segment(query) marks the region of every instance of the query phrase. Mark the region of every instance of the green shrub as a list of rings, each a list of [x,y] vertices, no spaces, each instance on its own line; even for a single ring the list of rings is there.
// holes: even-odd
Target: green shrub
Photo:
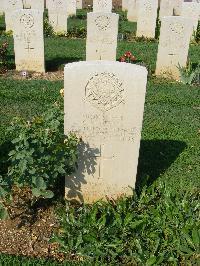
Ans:
[[[44,35],[45,37],[49,37],[54,36],[54,31],[52,26],[49,22],[48,17],[45,17],[44,22]]]
[[[7,70],[7,60],[8,48],[8,44],[9,43],[5,42],[1,44],[0,47],[0,74],[5,73]]]
[[[186,192],[183,190],[181,194],[173,193],[170,187],[162,183],[153,185],[148,189],[144,188],[139,197],[135,195],[131,198],[118,200],[117,202],[112,201],[107,203],[99,202],[91,206],[87,205],[83,206],[75,207],[67,205],[67,211],[61,210],[60,217],[61,228],[58,235],[55,235],[52,240],[58,242],[62,251],[68,254],[73,254],[81,256],[94,262],[101,262],[107,265],[178,265],[182,263],[185,265],[195,265],[199,257],[200,248],[199,195],[197,189],[188,188]]]
[[[0,31],[0,35],[3,36],[8,36],[9,37],[13,35],[13,31],[11,30],[7,31],[4,30]]]
[[[178,67],[180,75],[180,79],[183,84],[186,84],[190,85],[192,84],[199,83],[200,69],[200,62],[199,64],[195,64],[189,61],[186,67],[181,67],[179,63]]]
[[[195,40],[198,44],[200,41],[200,22],[199,20],[197,30],[195,34]]]
[[[87,32],[86,28],[82,26],[80,27],[75,26],[73,27],[72,28],[68,30],[67,35],[68,38],[86,38]]]
[[[159,39],[160,35],[161,21],[160,22],[159,17],[157,17],[156,24],[155,37],[155,39]]]
[[[31,189],[34,199],[39,198],[52,198],[54,195],[54,189],[59,178],[70,174],[75,170],[77,157],[77,146],[78,140],[74,135],[64,136],[64,125],[63,100],[62,100],[55,103],[53,107],[40,116],[34,117],[31,121],[27,121],[21,118],[15,118],[7,133],[13,136],[12,144],[15,146],[9,153],[9,157],[10,165],[6,176],[0,180],[0,197],[4,198],[11,194],[12,187],[16,186],[20,188],[27,187]],[[4,219],[5,214],[1,205],[0,208]]]

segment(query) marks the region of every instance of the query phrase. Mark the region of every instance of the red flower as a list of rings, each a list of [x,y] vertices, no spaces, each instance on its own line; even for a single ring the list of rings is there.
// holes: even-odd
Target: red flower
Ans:
[[[123,55],[126,57],[130,58],[132,55],[133,54],[129,51],[128,51]]]
[[[136,59],[136,57],[132,55],[130,59],[131,61],[135,61]]]
[[[123,56],[120,57],[120,62],[125,62],[126,60],[127,59]]]

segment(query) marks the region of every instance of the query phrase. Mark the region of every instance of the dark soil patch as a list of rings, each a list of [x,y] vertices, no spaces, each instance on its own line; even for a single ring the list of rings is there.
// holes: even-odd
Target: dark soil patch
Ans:
[[[31,197],[31,192],[26,190],[20,191],[15,188],[14,195],[14,200],[8,208],[10,214],[10,218],[5,221],[0,221],[0,253],[36,257],[40,257],[51,258],[55,259],[62,260],[63,255],[58,253],[58,245],[49,241],[52,235],[52,233],[57,231],[59,227],[59,224],[55,214],[55,206],[50,205],[49,203],[44,200],[30,207]]]

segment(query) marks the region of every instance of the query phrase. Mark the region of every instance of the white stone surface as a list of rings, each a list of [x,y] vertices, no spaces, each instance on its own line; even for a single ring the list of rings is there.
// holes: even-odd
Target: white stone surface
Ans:
[[[129,0],[122,0],[122,10],[124,11],[128,11],[129,5]]]
[[[173,15],[174,3],[175,0],[161,0],[160,4],[160,8],[159,15],[160,20],[165,16],[171,16]]]
[[[0,3],[0,15],[1,17],[4,13],[4,0],[1,0]]]
[[[191,33],[192,25],[192,21],[190,18],[186,18],[179,16],[171,16],[167,17],[163,17],[161,23],[161,27],[159,43],[158,49],[156,69],[156,76],[162,76],[173,79],[178,80],[181,78],[179,73],[178,66],[180,64],[181,67],[185,67],[187,62],[188,53]]]
[[[132,189],[135,185],[139,152],[145,97],[147,78],[147,72],[146,68],[134,64],[106,61],[94,61],[90,62],[82,62],[67,64],[64,71],[65,79],[64,104],[65,117],[64,121],[65,133],[74,132],[81,140],[79,147],[79,156],[78,169],[74,175],[66,177],[66,198],[70,200],[76,200],[87,203],[91,203],[100,199],[111,198],[115,199],[123,195],[127,196],[132,195]]]
[[[112,10],[112,0],[93,0],[93,12],[111,12]]]
[[[23,2],[23,8],[39,9],[40,11],[44,11],[44,0],[22,0]]]
[[[180,16],[181,14],[181,12],[183,0],[174,0],[173,9],[173,14],[176,16]]]
[[[14,44],[15,58],[16,70],[21,71],[25,71],[45,72],[44,59],[44,48],[43,25],[43,11],[32,9],[23,9],[12,12],[12,16],[14,21],[15,21],[14,26]]]
[[[199,16],[200,14],[200,4],[196,2],[183,2],[182,5],[181,16],[186,17],[188,17],[192,19],[193,28],[192,35],[193,33],[193,32],[197,30]]]
[[[67,15],[70,16],[75,16],[76,14],[76,4],[77,6],[76,0],[68,0],[67,3]]]
[[[92,12],[87,14],[87,30],[86,53],[86,60],[116,60],[117,39],[118,33],[118,25],[119,15],[114,13],[94,13]]]
[[[129,0],[129,2],[127,16],[128,21],[135,22],[137,22],[138,4],[138,0]]]
[[[83,0],[77,0],[76,3],[77,9],[82,9],[83,7]]]
[[[23,7],[23,5],[22,0],[4,0],[5,17],[6,29],[6,31],[10,31],[12,30],[13,32],[13,27],[15,23],[15,22],[12,16],[13,11],[20,9],[24,8]]]
[[[61,32],[67,32],[67,20],[68,16],[67,11],[67,0],[48,0],[47,3],[48,11],[49,21],[53,28],[54,32],[58,33]]]
[[[155,36],[156,23],[157,15],[158,4],[158,0],[140,0],[138,4],[138,10],[137,29],[136,35],[137,37],[141,37],[143,36],[147,38],[154,38]]]

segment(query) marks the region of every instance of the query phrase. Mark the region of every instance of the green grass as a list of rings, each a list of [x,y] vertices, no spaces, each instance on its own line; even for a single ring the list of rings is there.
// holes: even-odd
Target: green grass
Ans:
[[[84,266],[88,266],[91,264],[80,262],[69,262],[71,261],[59,263],[52,260],[41,259],[29,258],[17,256],[8,255],[4,254],[0,254],[0,265],[3,266],[60,266],[80,266],[78,265]]]
[[[185,216],[181,218],[181,213],[183,212],[184,196],[187,207],[193,200],[192,191],[199,190],[200,184],[200,166],[199,161],[200,139],[200,87],[191,86],[163,79],[151,78],[148,80],[142,135],[137,182],[137,191],[140,197],[137,203],[141,201],[141,190],[146,186],[150,188],[150,192],[148,192],[144,198],[148,201],[154,194],[154,184],[158,186],[158,181],[166,183],[168,191],[165,191],[165,195],[161,193],[157,200],[157,193],[153,200],[153,204],[147,203],[145,209],[150,220],[149,226],[157,232],[162,221],[163,228],[170,231],[169,235],[177,234],[176,242],[181,239],[181,227],[187,227],[187,220],[199,227],[199,223],[197,223],[197,214],[198,210],[188,208]],[[0,77],[0,111],[0,174],[5,171],[5,165],[6,153],[9,148],[8,143],[10,139],[6,133],[6,129],[14,116],[19,115],[29,119],[34,115],[42,112],[47,109],[49,105],[55,101],[61,88],[63,88],[63,81],[31,80],[17,81],[10,78],[7,79]],[[72,40],[64,38],[45,38],[45,58],[47,70],[53,70],[62,69],[65,63],[82,60],[85,60],[85,40],[82,39]],[[153,72],[155,68],[158,42],[128,42],[122,41],[118,43],[117,57],[119,58],[125,51],[129,50],[139,59],[146,63]],[[200,61],[200,46],[190,45],[189,55],[192,62],[196,62]],[[9,45],[9,60],[11,69],[14,63],[13,41],[11,37],[1,37],[0,42],[8,39]],[[80,13],[80,19],[70,18],[69,23],[70,27],[77,26],[85,26],[85,22],[82,18],[85,13]],[[53,264],[45,264],[41,261],[28,264],[27,260],[17,258],[14,265],[47,265],[55,265]],[[119,22],[123,32],[131,30],[135,25],[122,20]],[[171,212],[172,217],[167,220],[163,218],[168,210],[165,204],[169,204],[174,208]],[[1,255],[0,261],[8,261],[8,266],[10,261],[15,261],[15,258],[5,256]],[[139,209],[128,201],[129,211],[134,213]],[[85,216],[79,216],[80,228],[84,229],[84,222]],[[112,235],[116,236],[116,240],[120,240],[121,234],[121,229]],[[172,204],[165,200],[168,192],[172,196]],[[132,239],[130,235],[127,235],[127,242],[130,242],[128,248],[131,248]],[[176,225],[171,226],[175,217],[179,224],[176,232]],[[152,233],[152,240],[154,236],[150,229],[146,229],[149,238]],[[0,30],[4,25],[3,21],[0,17]],[[103,234],[102,241],[109,241]],[[163,265],[179,265],[176,262]],[[91,216],[93,210],[89,210],[87,215]],[[144,252],[145,254],[149,244],[147,243]],[[24,260],[23,264],[17,262],[21,260]],[[147,253],[146,262],[150,255]],[[162,237],[162,234],[157,234],[156,236]],[[156,245],[155,238],[152,243]],[[138,232],[132,231],[133,235]],[[107,211],[108,206],[103,209]],[[121,218],[124,214],[120,212]],[[190,265],[189,261],[185,265]],[[151,207],[155,205],[155,209]],[[173,247],[168,243],[171,248]]]

